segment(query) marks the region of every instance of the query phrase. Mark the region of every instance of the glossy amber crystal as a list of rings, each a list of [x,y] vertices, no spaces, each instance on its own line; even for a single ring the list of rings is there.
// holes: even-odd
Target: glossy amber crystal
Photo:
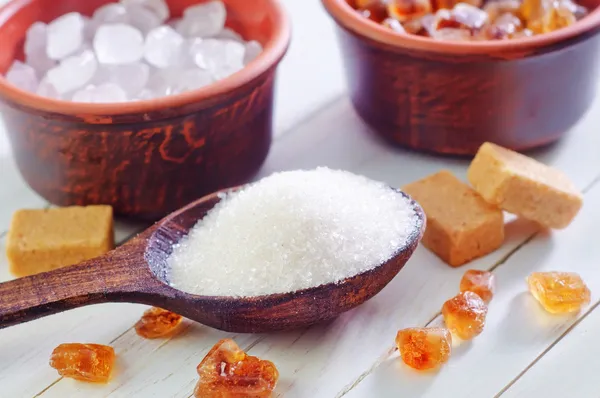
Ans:
[[[460,291],[462,292],[469,291],[477,294],[485,303],[489,303],[493,296],[495,288],[495,277],[491,272],[482,270],[467,270],[463,276],[460,283]]]
[[[109,346],[94,344],[67,343],[60,345],[53,350],[50,360],[50,366],[56,369],[60,375],[82,381],[103,383],[107,382],[110,378],[116,356],[113,348]]]
[[[135,328],[137,334],[145,338],[152,339],[168,335],[176,329],[182,321],[182,316],[166,310],[157,307],[153,307],[145,312],[139,321],[136,323]]]
[[[247,355],[232,339],[223,339],[216,344],[197,367],[200,379],[196,386],[194,393],[196,398],[267,398],[271,396],[277,382],[279,374],[275,366],[272,362]]]
[[[398,331],[396,339],[396,343],[402,359],[404,363],[412,368],[419,370],[423,370],[435,368],[448,361],[451,353],[451,346],[452,342],[451,335],[448,329],[442,328],[409,328]]]
[[[470,291],[466,291],[460,293],[451,299],[445,302],[442,308],[442,314],[447,327],[453,333],[458,337],[464,340],[469,340],[480,334],[483,330],[488,308],[485,302],[476,294]]]
[[[584,306],[590,302],[591,295],[590,291],[582,279],[577,273],[565,272],[533,272],[527,279],[528,286],[531,293],[543,307],[547,311],[554,314],[577,312]]]
[[[432,12],[432,5],[430,0],[389,0],[387,7],[389,16],[400,21],[407,21],[411,19],[421,17]]]

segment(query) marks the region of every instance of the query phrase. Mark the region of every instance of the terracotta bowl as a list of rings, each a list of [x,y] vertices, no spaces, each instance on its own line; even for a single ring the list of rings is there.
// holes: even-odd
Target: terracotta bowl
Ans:
[[[278,0],[224,0],[229,12],[227,24],[248,39],[256,39],[266,48],[260,56],[240,72],[205,88],[161,99],[117,104],[81,104],[45,98],[17,89],[0,76],[1,109],[19,170],[32,188],[49,201],[58,205],[108,204],[113,206],[115,213],[144,219],[157,219],[197,198],[221,188],[237,185],[250,179],[262,164],[269,150],[272,130],[273,92],[276,68],[286,51],[290,40],[290,25]],[[14,59],[21,59],[24,34],[32,23],[39,20],[47,22],[67,12],[77,11],[87,15],[110,0],[13,0],[0,9],[0,73],[5,73]],[[180,16],[185,8],[199,0],[167,0],[173,15]]]
[[[599,0],[585,0],[580,3],[595,10],[574,25],[551,33],[518,40],[474,42],[442,42],[424,37],[398,34],[358,15],[345,0],[323,0],[325,7],[337,23],[350,94],[357,112],[379,134],[394,143],[411,148],[442,153],[466,155],[473,154],[483,142],[489,141],[517,150],[526,150],[556,141],[579,120],[589,107],[595,95],[598,67],[600,20]]]

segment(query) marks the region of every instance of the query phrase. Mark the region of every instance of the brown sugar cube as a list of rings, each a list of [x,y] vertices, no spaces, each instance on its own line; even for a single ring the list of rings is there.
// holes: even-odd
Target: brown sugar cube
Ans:
[[[504,223],[502,210],[486,202],[474,190],[447,171],[441,171],[423,179],[407,185],[402,189],[422,205],[427,217],[427,227],[422,241],[423,245],[432,251],[451,266],[459,266],[495,250],[502,244],[504,237]]]
[[[535,221],[544,226],[559,229],[566,227],[574,218],[582,206],[583,196],[565,174],[526,156],[490,143],[484,143],[479,149],[468,170],[468,178],[473,187],[485,200],[521,217]]]
[[[111,206],[98,206],[54,208],[50,209],[20,210],[13,215],[7,239],[7,254],[11,274],[21,277],[48,271],[58,268],[75,264],[88,259],[96,257],[114,248],[113,217]]]

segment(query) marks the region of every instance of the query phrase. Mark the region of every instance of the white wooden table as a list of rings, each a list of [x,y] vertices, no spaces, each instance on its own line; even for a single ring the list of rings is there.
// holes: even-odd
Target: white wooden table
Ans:
[[[197,379],[195,367],[218,339],[231,336],[250,353],[273,361],[281,372],[276,396],[309,398],[332,397],[362,398],[431,397],[600,397],[596,371],[600,365],[600,309],[600,245],[597,238],[600,221],[600,159],[597,152],[600,147],[600,98],[586,117],[556,146],[534,153],[537,158],[564,170],[585,193],[585,205],[574,223],[564,231],[548,233],[523,220],[509,218],[505,243],[500,250],[458,269],[450,268],[421,246],[392,283],[371,301],[331,322],[296,332],[254,335],[229,334],[187,321],[178,334],[167,340],[142,340],[131,328],[146,307],[127,304],[105,304],[75,310],[0,331],[0,398],[36,397],[190,397]],[[280,170],[324,166],[345,169],[399,186],[446,167],[464,178],[467,161],[425,155],[388,147],[372,136],[353,110],[347,97],[332,24],[317,0],[286,0],[294,25],[293,45],[280,70],[276,114],[277,138],[260,176]],[[399,328],[440,324],[440,305],[457,292],[459,279],[467,268],[494,270],[498,280],[498,291],[491,304],[485,331],[472,342],[455,347],[450,362],[437,373],[417,373],[404,366],[393,349],[395,333]],[[114,345],[119,361],[113,380],[107,385],[86,384],[60,378],[47,364],[52,349],[62,342],[90,342]],[[525,277],[534,270],[565,270],[579,272],[592,290],[592,304],[576,316],[552,316],[544,312],[526,291]],[[0,279],[10,280],[4,255],[4,241],[12,212],[19,208],[37,208],[49,205],[27,187],[15,168],[4,132],[0,130]],[[117,223],[117,238],[120,243],[139,230],[142,226]]]

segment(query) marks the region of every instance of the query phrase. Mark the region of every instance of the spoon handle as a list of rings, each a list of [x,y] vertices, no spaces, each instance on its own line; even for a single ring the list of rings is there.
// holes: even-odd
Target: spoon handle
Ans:
[[[147,266],[140,258],[137,262],[116,252],[112,252],[107,255],[84,262],[80,264],[22,278],[0,284],[0,329],[33,320],[45,316],[71,309],[92,304],[113,301],[127,301],[127,297],[139,288],[140,280],[148,277],[149,272],[143,273]]]

